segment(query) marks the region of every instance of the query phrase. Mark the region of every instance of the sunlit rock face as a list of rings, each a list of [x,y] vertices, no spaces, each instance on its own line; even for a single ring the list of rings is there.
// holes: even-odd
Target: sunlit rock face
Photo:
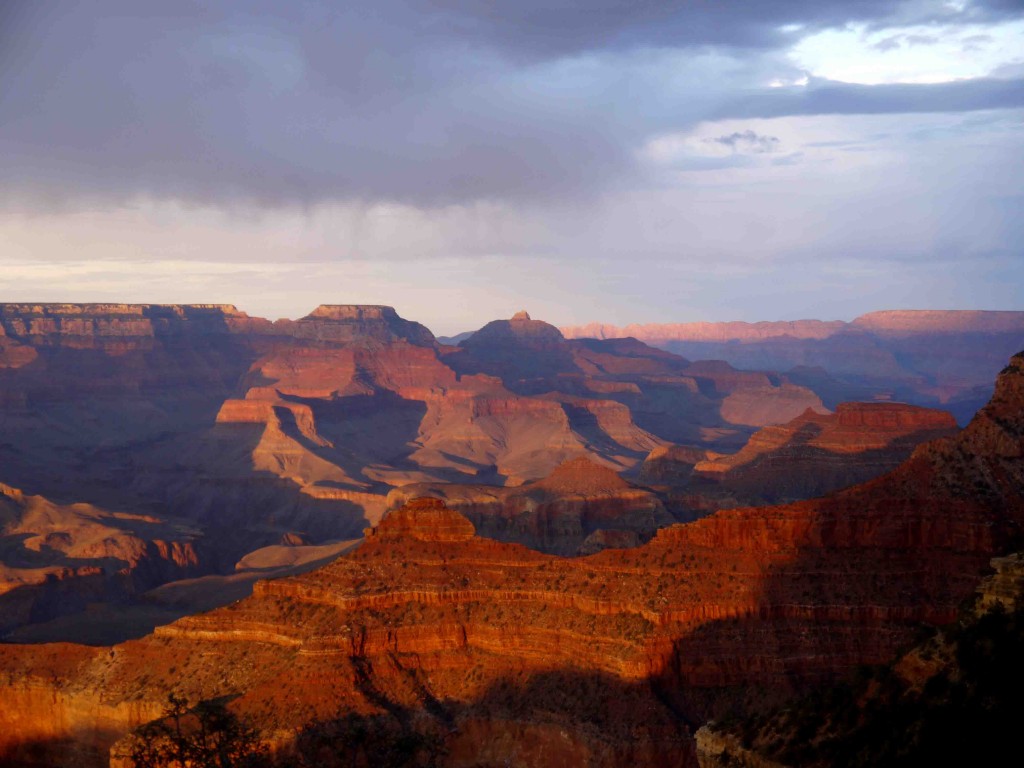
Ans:
[[[992,400],[962,433],[925,444],[892,473],[827,498],[767,508],[728,510],[691,524],[663,528],[644,546],[564,559],[474,535],[472,523],[435,499],[414,500],[380,520],[357,550],[308,575],[259,583],[250,599],[161,628],[152,636],[108,649],[0,646],[0,678],[16,707],[0,709],[4,759],[57,761],[73,752],[86,764],[99,764],[119,736],[154,713],[169,689],[195,697],[227,696],[283,749],[343,716],[371,726],[399,716],[416,732],[437,734],[446,747],[439,759],[445,765],[465,765],[469,755],[536,755],[538,765],[695,765],[694,741],[681,716],[695,723],[736,703],[738,691],[753,691],[764,701],[813,680],[827,680],[863,664],[887,661],[914,638],[921,623],[948,623],[984,573],[991,557],[1018,546],[1024,513],[1024,356],[1017,356],[999,378]]]

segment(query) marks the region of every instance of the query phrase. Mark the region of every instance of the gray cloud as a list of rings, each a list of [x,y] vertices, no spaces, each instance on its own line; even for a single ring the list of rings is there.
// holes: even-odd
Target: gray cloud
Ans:
[[[985,46],[993,41],[992,36],[987,34],[977,34],[964,37],[961,41],[962,49],[965,53],[977,52],[983,50]]]
[[[760,135],[750,129],[743,131],[705,140],[706,142],[719,144],[727,147],[735,151],[743,151],[757,153],[769,153],[777,151],[780,140],[773,136]]]
[[[872,46],[873,48],[882,52],[887,52],[901,48],[901,35],[894,35],[885,38]]]
[[[759,89],[763,66],[788,67],[778,53],[804,33],[857,21],[872,25],[993,20],[1021,14],[1016,3],[974,3],[957,12],[940,3],[857,0],[695,3],[623,0],[525,0],[499,3],[487,0],[381,1],[370,4],[259,1],[242,4],[186,0],[156,4],[122,0],[88,3],[13,0],[0,10],[0,156],[5,157],[0,199],[27,207],[92,204],[148,196],[222,205],[309,205],[331,200],[398,201],[426,207],[478,200],[512,201],[581,198],[637,181],[635,150],[649,135],[688,126],[708,117],[984,109],[1021,104],[1021,81],[983,81],[943,86],[847,86],[816,81],[803,91]],[[673,77],[664,66],[675,50],[688,59]]]
[[[884,38],[880,41],[871,47],[882,52],[900,49],[904,43],[909,47],[920,46],[933,45],[939,42],[939,38],[933,35],[915,34],[908,34],[904,35],[894,35]]]

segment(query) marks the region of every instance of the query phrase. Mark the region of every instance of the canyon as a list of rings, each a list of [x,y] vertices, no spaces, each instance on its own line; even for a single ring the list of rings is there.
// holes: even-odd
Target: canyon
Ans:
[[[767,372],[739,372],[720,364],[693,363],[637,342],[566,341],[554,326],[523,316],[486,325],[474,343],[441,346],[428,329],[383,306],[322,305],[302,319],[270,321],[249,316],[230,305],[4,304],[0,306],[0,482],[49,507],[48,518],[13,511],[3,533],[5,599],[20,605],[3,627],[7,632],[24,623],[51,623],[47,639],[77,639],[80,628],[52,622],[67,613],[85,614],[102,602],[134,600],[172,579],[231,574],[249,553],[283,544],[314,547],[352,540],[382,517],[389,492],[412,483],[453,483],[516,486],[540,480],[566,461],[583,456],[620,472],[639,466],[651,449],[675,440],[735,448],[761,425],[782,421],[822,402],[812,391]],[[111,541],[89,551],[77,541],[95,539],[112,526]],[[645,535],[672,518],[662,515],[645,523]],[[94,521],[92,534],[80,530],[85,516]]]
[[[1013,765],[1024,706],[1024,10],[1024,0],[684,1],[643,0],[298,2],[0,0],[0,768],[929,768]]]
[[[168,690],[192,699],[226,697],[232,709],[257,725],[283,761],[311,744],[322,750],[345,723],[418,735],[426,743],[442,744],[433,756],[443,765],[698,765],[695,730],[708,719],[780,699],[813,684],[842,677],[862,664],[886,664],[927,625],[947,625],[974,591],[993,557],[1020,549],[1024,514],[1024,355],[1017,355],[998,377],[992,399],[961,432],[920,445],[894,472],[823,498],[770,507],[723,510],[692,523],[663,527],[641,546],[567,559],[479,536],[472,522],[437,499],[413,498],[368,527],[362,544],[329,564],[300,576],[257,582],[250,597],[213,611],[180,619],[142,638],[103,649],[71,645],[0,645],[4,705],[0,710],[3,758],[38,764],[103,765],[129,729],[156,716]],[[569,466],[567,485],[582,468]]]
[[[834,401],[850,388],[830,372],[743,370],[723,360],[691,360],[632,338],[574,338],[522,311],[449,345],[387,306],[322,305],[301,320],[263,321],[228,305],[0,304],[0,760],[21,765],[117,765],[126,733],[160,715],[168,693],[223,702],[256,726],[281,765],[327,760],[352,733],[415,746],[412,757],[445,765],[697,765],[695,733],[708,719],[778,701],[865,664],[885,664],[925,626],[950,622],[994,557],[1020,546],[1023,373],[1019,355],[999,376],[992,397],[961,432],[948,411],[893,401],[885,367],[862,369],[859,402]],[[948,334],[973,333],[979,360],[1014,332],[1013,317],[968,316]],[[935,318],[904,313],[858,324],[864,332],[898,339],[936,330]],[[950,346],[952,371],[964,346]]]
[[[482,534],[560,554],[595,551],[608,541],[641,543],[670,522],[691,520],[722,507],[808,497],[892,468],[908,452],[913,440],[882,458],[825,450],[813,473],[830,464],[833,481],[756,495],[737,479],[750,469],[727,473],[733,480],[691,489],[690,468],[677,466],[658,476],[654,456],[727,456],[764,437],[758,430],[827,410],[817,392],[772,371],[741,371],[722,361],[691,361],[634,340],[566,339],[558,329],[525,313],[490,323],[457,345],[440,344],[428,329],[383,306],[323,305],[299,320],[264,321],[228,305],[4,304],[0,307],[0,481],[49,509],[47,515],[12,512],[3,532],[2,587],[13,608],[0,630],[21,638],[78,640],[94,634],[93,613],[111,602],[141,604],[152,621],[130,622],[123,639],[149,630],[168,615],[150,605],[150,592],[174,580],[218,576],[241,584],[237,565],[254,551],[281,551],[285,570],[292,560],[279,545],[317,548],[354,540],[400,498],[438,494],[469,515]],[[607,470],[591,487],[550,479],[560,466],[577,460]],[[872,440],[866,428],[856,439]]]

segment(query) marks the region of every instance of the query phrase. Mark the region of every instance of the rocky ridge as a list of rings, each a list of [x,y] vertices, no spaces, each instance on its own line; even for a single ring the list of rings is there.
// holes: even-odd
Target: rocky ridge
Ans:
[[[1019,552],[991,560],[996,573],[981,580],[974,600],[964,606],[955,625],[930,631],[926,638],[903,650],[891,663],[861,670],[853,680],[844,680],[831,689],[818,690],[779,709],[762,710],[748,717],[704,725],[695,733],[699,764],[704,768],[784,768],[789,765],[823,766],[865,764],[884,765],[999,763],[1014,749],[1020,685],[1024,684],[1024,670],[1019,662],[1019,648],[1024,635],[1024,560]]]
[[[632,324],[621,327],[598,323],[561,328],[567,338],[634,338],[642,340],[667,339],[698,341],[748,341],[779,337],[802,339],[823,339],[842,333],[850,326],[895,334],[906,333],[940,333],[951,334],[968,332],[985,333],[1019,332],[1024,330],[1024,312],[959,310],[884,310],[864,314],[850,322],[810,320],[745,322],[740,321],[644,324]]]

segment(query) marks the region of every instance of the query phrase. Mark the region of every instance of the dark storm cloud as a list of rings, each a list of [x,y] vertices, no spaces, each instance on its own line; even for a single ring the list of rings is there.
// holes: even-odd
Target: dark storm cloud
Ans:
[[[720,104],[728,94],[705,82],[684,93],[662,91],[654,79],[610,76],[601,58],[670,49],[700,52],[717,45],[737,57],[767,55],[811,31],[858,21],[873,25],[991,20],[1021,12],[1017,4],[989,2],[953,12],[941,3],[895,6],[888,0],[665,3],[653,0],[435,0],[431,2],[207,2],[139,3],[135,0],[82,3],[11,0],[0,4],[0,194],[9,202],[38,205],[149,195],[212,203],[307,204],[336,199],[397,200],[424,206],[471,200],[578,196],[597,191],[633,173],[635,149],[649,134],[707,117],[698,108]],[[918,110],[940,107],[938,91],[920,87],[856,88],[817,84],[802,94],[753,94],[719,109],[723,115],[759,115]],[[974,109],[1019,104],[1019,83],[973,83],[952,87],[946,109]]]
[[[240,199],[277,203],[353,197],[438,202],[493,196],[557,195],[568,188],[602,184],[604,177],[622,165],[627,149],[589,125],[593,115],[572,112],[533,96],[530,83],[508,82],[516,74],[492,50],[458,41],[450,20],[415,14],[306,5],[230,15],[202,4],[186,4],[164,17],[138,11],[139,5],[127,2],[115,11],[96,16],[89,4],[62,5],[59,12],[42,4],[13,17],[16,34],[4,34],[12,44],[0,58],[0,152],[5,158],[5,186],[60,197],[66,189],[122,196],[141,193],[201,200]]]

